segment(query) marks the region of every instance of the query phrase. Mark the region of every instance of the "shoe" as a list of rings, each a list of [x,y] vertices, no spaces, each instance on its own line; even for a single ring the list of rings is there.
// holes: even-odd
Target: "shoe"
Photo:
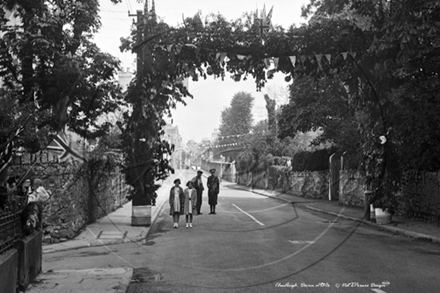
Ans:
[[[198,215],[202,215],[204,213],[198,213]]]
[[[211,214],[215,214],[212,212],[208,213]]]
[[[174,229],[177,228],[176,224],[174,223],[173,227]]]
[[[216,212],[211,213],[214,214],[216,214]]]
[[[186,225],[186,228],[190,227],[189,226],[188,222]]]
[[[192,226],[193,228],[192,223],[190,223],[189,226],[190,227],[192,228]]]

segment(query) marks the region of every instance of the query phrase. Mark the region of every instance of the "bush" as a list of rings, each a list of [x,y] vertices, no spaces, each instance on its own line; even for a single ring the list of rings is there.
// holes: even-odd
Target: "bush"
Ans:
[[[317,150],[313,152],[305,151],[299,152],[295,154],[292,159],[292,171],[323,171],[329,169],[329,157],[338,150],[334,148],[325,149]]]

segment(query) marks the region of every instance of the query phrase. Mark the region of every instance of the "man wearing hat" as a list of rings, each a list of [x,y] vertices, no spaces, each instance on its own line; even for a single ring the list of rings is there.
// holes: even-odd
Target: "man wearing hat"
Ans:
[[[212,169],[210,170],[211,176],[208,177],[207,185],[208,187],[208,199],[210,207],[210,214],[216,214],[215,209],[218,199],[219,189],[220,183],[219,178],[215,175],[216,169]]]
[[[194,177],[191,181],[193,182],[193,186],[197,192],[196,211],[198,215],[201,215],[202,196],[204,189],[202,181],[202,176],[203,172],[200,170],[197,171],[197,176]]]

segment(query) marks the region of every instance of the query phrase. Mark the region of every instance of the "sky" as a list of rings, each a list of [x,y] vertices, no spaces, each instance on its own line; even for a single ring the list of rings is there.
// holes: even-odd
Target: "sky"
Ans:
[[[287,90],[288,83],[284,82],[284,77],[281,73],[277,73],[260,92],[256,91],[255,81],[251,78],[246,81],[235,82],[226,75],[225,80],[209,78],[205,80],[201,79],[196,82],[189,81],[189,91],[195,97],[186,99],[187,105],[178,104],[177,109],[173,111],[173,124],[177,125],[184,142],[191,140],[199,142],[205,138],[210,139],[214,130],[219,128],[221,121],[221,112],[229,105],[234,94],[241,91],[248,92],[255,98],[253,110],[254,122],[266,119],[267,115],[265,107],[264,94],[268,94],[272,98],[276,98],[278,105],[287,101]],[[246,12],[254,12],[257,8],[261,11],[265,5],[267,12],[273,5],[272,23],[287,28],[293,24],[299,25],[305,21],[301,16],[301,7],[309,2],[308,0],[270,0],[266,1],[254,0],[223,0],[219,1],[207,0],[155,0],[155,6],[156,14],[168,24],[174,26],[182,24],[182,17],[193,17],[198,11],[202,11],[202,17],[211,13],[221,13],[226,19],[231,20],[239,18]],[[133,71],[135,67],[135,55],[128,53],[121,53],[119,49],[121,37],[129,37],[130,29],[135,17],[128,14],[135,15],[137,10],[142,10],[146,0],[122,0],[122,3],[115,5],[109,0],[100,0],[101,10],[100,14],[102,26],[99,32],[94,39],[102,51],[107,52],[120,59],[122,68]],[[150,8],[152,0],[148,0]]]

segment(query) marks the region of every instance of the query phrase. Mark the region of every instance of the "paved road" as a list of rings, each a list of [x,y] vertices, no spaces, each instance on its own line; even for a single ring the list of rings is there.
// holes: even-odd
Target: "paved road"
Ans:
[[[364,292],[388,293],[439,292],[440,282],[437,277],[440,258],[440,246],[386,233],[348,221],[319,213],[315,213],[297,206],[244,191],[222,187],[216,215],[208,215],[207,197],[204,193],[203,215],[194,217],[194,228],[185,228],[183,218],[179,229],[173,229],[168,206],[164,207],[156,225],[145,244],[133,243],[75,250],[60,254],[54,253],[44,262],[45,270],[50,269],[51,263],[65,262],[67,269],[90,267],[114,267],[129,266],[134,268],[134,281],[129,288],[128,293],[147,292],[161,293],[168,292]],[[170,184],[174,178],[188,179],[195,175],[193,171],[180,171],[166,182],[159,196],[167,196]]]

